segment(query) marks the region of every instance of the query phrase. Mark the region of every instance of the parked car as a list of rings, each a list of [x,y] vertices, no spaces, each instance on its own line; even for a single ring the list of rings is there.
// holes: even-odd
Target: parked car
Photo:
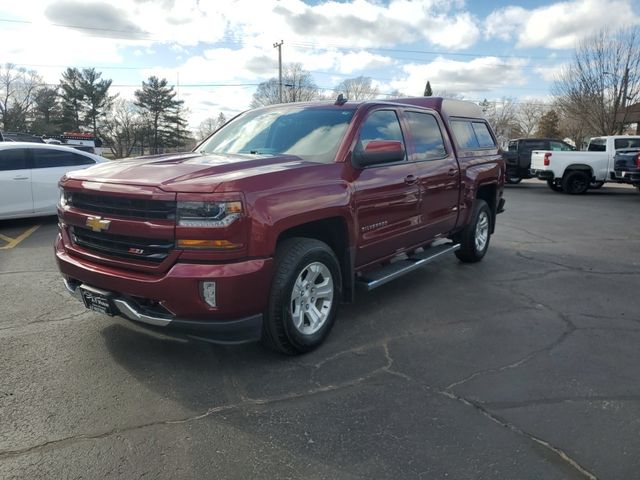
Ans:
[[[531,154],[533,150],[568,151],[572,151],[577,150],[573,146],[559,139],[547,138],[521,138],[510,140],[508,144],[508,149],[504,154],[507,172],[506,181],[511,184],[518,184],[522,179],[533,178],[530,171],[531,161]]]
[[[640,136],[605,136],[592,138],[589,143],[587,151],[577,151],[573,152],[541,150],[532,152],[531,171],[532,175],[547,182],[548,186],[555,191],[561,191],[571,194],[583,194],[590,188],[597,188],[609,180],[619,182],[615,175],[614,168],[614,156],[617,150],[632,147],[640,147]]]
[[[487,252],[497,213],[503,210],[504,163],[490,127],[474,103],[431,97],[350,103],[339,97],[335,103],[299,103],[273,106],[244,112],[217,131],[193,152],[127,160],[70,173],[61,180],[60,227],[54,250],[67,289],[95,311],[122,316],[147,327],[220,343],[237,343],[261,339],[279,351],[294,355],[314,349],[326,338],[334,322],[339,302],[353,300],[356,288],[371,290],[450,252],[464,262],[479,262]]]
[[[20,132],[3,132],[4,141],[19,142],[41,143],[45,143],[42,138],[32,134]]]
[[[640,191],[640,146],[637,148],[626,149],[617,151],[614,157],[614,175],[616,180],[625,183],[633,185]]]
[[[0,219],[55,215],[59,195],[58,182],[64,174],[72,170],[82,169],[106,161],[103,157],[78,151],[71,148],[53,145],[23,142],[1,142],[0,147]]]

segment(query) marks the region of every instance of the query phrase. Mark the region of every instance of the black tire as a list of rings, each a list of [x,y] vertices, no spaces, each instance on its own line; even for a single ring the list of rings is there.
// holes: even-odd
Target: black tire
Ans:
[[[492,221],[492,213],[487,203],[481,199],[476,199],[473,206],[470,221],[464,229],[454,240],[460,243],[460,249],[455,252],[459,260],[466,263],[474,263],[480,261],[485,255],[489,246]],[[486,239],[479,247],[478,240],[482,230],[485,232]]]
[[[597,181],[590,183],[589,188],[590,189],[598,189],[602,187],[605,183],[604,181]]]
[[[517,184],[521,182],[522,180],[522,178],[517,176],[511,176],[507,175],[506,178],[506,183],[511,184]]]
[[[636,189],[639,194],[640,192],[640,185],[634,185],[634,186]]]
[[[562,182],[562,187],[564,192],[569,194],[574,195],[584,194],[588,189],[591,182],[590,176],[586,172],[582,171],[570,171],[564,175]]]
[[[548,179],[547,182],[548,187],[555,192],[562,192],[563,190],[561,185],[557,183],[556,183],[555,179]]]
[[[263,327],[263,343],[284,354],[293,355],[309,352],[319,346],[326,338],[334,324],[338,305],[341,299],[341,289],[342,283],[339,263],[334,253],[329,246],[318,240],[306,238],[291,238],[283,241],[278,245],[275,257],[275,272],[270,293],[268,310]],[[306,274],[312,265],[323,265],[329,273],[333,290],[329,307],[323,302],[319,311],[325,312],[326,318],[317,331],[306,334],[295,325],[292,314],[293,296],[295,285],[300,275]],[[310,318],[302,309],[301,303],[299,315],[305,323]],[[302,325],[301,328],[313,329],[313,325]]]

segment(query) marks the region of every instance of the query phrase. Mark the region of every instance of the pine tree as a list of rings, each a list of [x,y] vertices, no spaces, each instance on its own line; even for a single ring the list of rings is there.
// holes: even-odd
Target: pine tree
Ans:
[[[169,87],[166,79],[161,80],[154,76],[150,76],[147,82],[142,81],[142,90],[135,90],[135,105],[141,109],[143,116],[148,120],[149,134],[149,141],[152,153],[158,153],[160,147],[183,145],[188,133],[186,129],[187,122],[183,117],[182,105],[184,101],[175,99],[177,94],[173,87]]]
[[[433,95],[433,92],[430,83],[430,81],[427,81],[424,92],[424,96],[427,97],[429,97]]]
[[[538,125],[537,135],[541,137],[552,138],[557,138],[561,137],[561,134],[559,124],[559,116],[555,110],[551,110],[540,117]]]
[[[34,120],[32,127],[33,131],[39,134],[45,134],[50,135],[59,133],[61,118],[61,113],[59,101],[59,97],[57,88],[43,87],[38,92],[35,97]]]
[[[84,124],[91,128],[94,135],[98,136],[98,120],[103,117],[113,101],[114,97],[108,96],[108,91],[112,83],[112,80],[101,79],[101,72],[96,72],[93,67],[88,69],[83,69],[80,80],[80,86],[83,94],[82,105],[84,112]]]
[[[62,80],[60,80],[62,112],[62,126],[63,130],[68,130],[79,131],[86,112],[86,109],[83,103],[84,95],[82,87],[82,74],[77,68],[68,68],[62,75]]]

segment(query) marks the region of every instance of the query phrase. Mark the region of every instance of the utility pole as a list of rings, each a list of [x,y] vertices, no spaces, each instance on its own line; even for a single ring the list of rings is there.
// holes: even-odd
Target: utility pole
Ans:
[[[277,42],[273,44],[273,48],[278,48],[279,75],[279,102],[283,104],[283,94],[282,71],[282,48],[283,42],[282,39],[279,43]]]

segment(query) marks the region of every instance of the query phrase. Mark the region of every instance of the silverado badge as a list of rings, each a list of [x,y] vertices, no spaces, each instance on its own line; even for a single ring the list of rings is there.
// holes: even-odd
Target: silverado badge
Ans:
[[[86,221],[86,226],[90,228],[95,232],[100,232],[108,229],[110,224],[110,220],[106,220],[99,217],[93,216],[89,216]]]

